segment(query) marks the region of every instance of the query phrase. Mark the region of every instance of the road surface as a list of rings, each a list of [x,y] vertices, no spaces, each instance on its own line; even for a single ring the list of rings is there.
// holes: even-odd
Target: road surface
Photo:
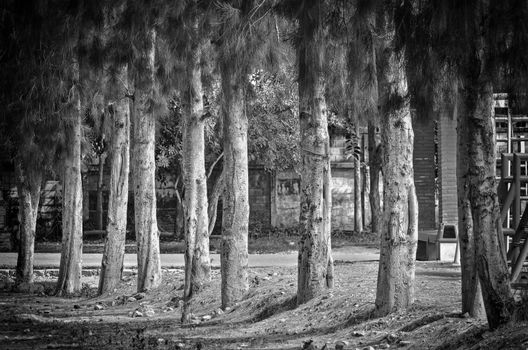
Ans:
[[[379,249],[370,247],[358,246],[350,246],[346,247],[334,249],[333,254],[334,261],[341,262],[375,261],[379,259]],[[297,266],[297,252],[292,252],[288,253],[266,254],[249,254],[249,267],[255,267],[286,266]],[[56,253],[35,253],[34,264],[35,268],[58,268],[60,261],[60,254]],[[167,268],[176,268],[184,266],[184,259],[183,254],[161,254],[161,259],[162,267]],[[96,268],[100,266],[102,258],[102,254],[83,254],[83,268]],[[16,268],[17,253],[0,253],[0,266],[3,268]],[[136,254],[125,254],[124,265],[125,268],[133,268],[137,267],[137,260]],[[212,267],[220,267],[220,254],[211,254]]]

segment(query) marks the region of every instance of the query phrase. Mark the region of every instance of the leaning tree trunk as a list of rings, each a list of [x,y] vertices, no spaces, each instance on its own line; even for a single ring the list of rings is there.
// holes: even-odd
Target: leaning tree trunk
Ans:
[[[469,156],[468,143],[470,130],[468,124],[468,118],[465,117],[465,112],[458,113],[457,128],[458,145],[457,156],[457,182],[458,204],[458,215],[459,219],[458,223],[460,254],[461,271],[462,275],[461,283],[462,305],[462,313],[467,313],[473,317],[479,317],[484,315],[484,308],[477,271],[476,262],[476,253],[473,229],[473,220],[471,210],[471,204],[469,200]]]
[[[492,84],[482,77],[472,86],[474,90],[467,91],[466,106],[467,113],[463,114],[468,118],[467,124],[469,132],[467,147],[469,158],[468,182],[469,186],[469,199],[471,206],[471,213],[473,220],[473,233],[475,244],[475,251],[476,263],[489,327],[493,329],[509,321],[512,317],[513,305],[513,300],[505,254],[501,246],[501,241],[497,229],[497,222],[499,218],[499,209],[496,188],[495,122],[492,114],[493,98],[493,91]]]
[[[208,210],[209,226],[208,233],[209,231],[209,236],[213,233],[215,226],[217,218],[217,212],[218,204],[220,197],[223,192],[224,186],[224,174],[222,169],[222,171],[215,180],[211,190],[209,194],[208,201]]]
[[[376,302],[376,313],[381,316],[397,310],[405,309],[414,302],[415,262],[418,231],[418,208],[414,184],[413,169],[413,145],[414,137],[408,95],[404,56],[403,52],[397,53],[389,46],[382,57],[384,70],[380,76],[380,95],[383,111],[381,123],[381,136],[384,147],[382,162],[384,185],[384,206],[381,231],[381,243]]]
[[[298,263],[298,279],[297,304],[305,303],[319,294],[326,288],[332,286],[333,276],[333,265],[331,255],[331,191],[327,110],[324,93],[325,89],[324,75],[322,74],[324,61],[323,55],[324,49],[322,34],[319,29],[318,33],[312,33],[305,38],[304,44],[298,49],[299,69],[299,103],[301,140],[300,145],[302,162],[301,175],[301,201],[300,222],[301,236],[299,244]],[[309,26],[310,20],[303,19],[303,26]],[[303,28],[310,32],[310,28]]]
[[[41,186],[42,174],[37,170],[27,173],[24,169],[24,165],[21,161],[17,166],[18,193],[19,199],[20,225],[20,239],[16,270],[16,286],[33,282],[33,269],[34,249],[35,235]]]
[[[155,51],[156,33],[154,29],[148,33],[147,71],[143,77],[141,86],[136,86],[133,114],[133,166],[134,188],[135,230],[137,244],[138,277],[137,286],[138,292],[151,290],[159,286],[162,278],[159,245],[159,235],[157,221],[155,172],[156,168],[155,161],[155,126],[156,122],[153,107],[155,96]],[[134,81],[137,85],[139,79],[136,77]]]
[[[234,71],[235,67],[229,67],[230,63],[224,65],[222,72],[222,79],[225,108],[223,115],[224,149],[224,183],[223,206],[221,263],[221,296],[223,309],[236,303],[249,290],[248,275],[248,229],[249,213],[248,180],[247,133],[248,122],[245,110],[244,78],[238,76]]]
[[[362,207],[361,172],[361,160],[359,155],[354,154],[354,207],[354,228],[355,232],[361,233],[363,230],[363,217]],[[357,150],[360,146],[360,132],[358,116],[356,115],[354,123],[355,135],[355,144],[354,146]]]
[[[81,155],[81,120],[82,116],[80,95],[79,88],[75,86],[74,104],[71,120],[65,127],[66,137],[66,152],[64,162],[63,189],[62,212],[62,248],[61,257],[57,287],[56,291],[58,295],[69,295],[80,292],[81,288],[82,258],[82,202]],[[76,64],[75,73],[77,80],[79,76],[78,64]]]
[[[103,254],[99,284],[99,294],[108,293],[112,293],[117,286],[122,276],[126,234],[129,178],[130,148],[129,144],[130,136],[130,105],[128,99],[122,99],[109,106],[112,126],[112,134],[110,154],[111,158],[110,190],[109,197],[105,245]],[[125,82],[127,78],[127,69],[123,68],[121,76]]]
[[[183,122],[183,168],[185,192],[184,219],[184,234],[186,246],[185,257],[185,278],[183,298],[184,302],[182,316],[182,322],[190,322],[191,303],[193,296],[201,290],[210,279],[209,240],[207,181],[205,167],[205,150],[202,91],[200,60],[201,55],[200,44],[196,44],[189,57],[187,68],[188,72],[189,94],[188,98],[189,108],[188,114]]]

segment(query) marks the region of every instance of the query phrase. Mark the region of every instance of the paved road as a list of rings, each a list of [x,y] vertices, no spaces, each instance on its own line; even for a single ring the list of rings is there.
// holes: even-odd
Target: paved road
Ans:
[[[374,261],[379,259],[379,251],[377,248],[365,247],[345,247],[343,248],[334,249],[333,256],[335,261],[355,262],[364,261]],[[268,254],[251,254],[249,257],[249,266],[254,267],[283,266],[296,266],[297,262],[297,252],[290,253]],[[60,260],[60,254],[56,253],[36,253],[34,260],[35,267],[58,268]],[[161,258],[162,268],[184,267],[184,259],[183,254],[162,254]],[[101,265],[102,254],[83,254],[83,268],[95,268]],[[0,253],[0,266],[10,268],[16,267],[17,253]],[[124,264],[126,268],[133,268],[137,266],[136,254],[126,254]],[[211,254],[212,262],[212,266],[216,267],[220,266],[220,258],[219,254]]]

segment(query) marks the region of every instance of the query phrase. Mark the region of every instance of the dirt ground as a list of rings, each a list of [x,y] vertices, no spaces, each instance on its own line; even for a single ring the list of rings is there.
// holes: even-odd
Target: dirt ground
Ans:
[[[377,262],[363,262],[336,265],[335,288],[304,305],[295,307],[296,268],[256,268],[250,270],[250,290],[241,302],[229,310],[220,310],[220,275],[218,270],[213,270],[213,281],[196,300],[193,312],[195,317],[192,325],[182,326],[180,322],[180,298],[182,294],[183,270],[164,270],[163,283],[160,288],[145,295],[135,293],[135,275],[127,275],[113,295],[102,297],[95,297],[98,276],[85,276],[82,297],[66,299],[50,296],[56,277],[39,272],[32,293],[11,293],[11,278],[5,275],[0,277],[0,349],[283,349],[320,349],[327,343],[327,349],[339,348],[339,342],[344,342],[344,349],[513,349],[528,349],[528,324],[522,323],[492,332],[487,331],[485,321],[467,318],[460,314],[460,269],[456,266],[434,262],[418,262],[416,274],[416,303],[408,311],[381,318],[371,317],[376,288]]]

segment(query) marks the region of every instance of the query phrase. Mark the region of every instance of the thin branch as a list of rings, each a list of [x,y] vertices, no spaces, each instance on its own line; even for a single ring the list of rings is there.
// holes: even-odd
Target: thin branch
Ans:
[[[223,157],[224,153],[222,152],[211,165],[207,174],[207,178],[209,179],[216,165],[220,160]]]

